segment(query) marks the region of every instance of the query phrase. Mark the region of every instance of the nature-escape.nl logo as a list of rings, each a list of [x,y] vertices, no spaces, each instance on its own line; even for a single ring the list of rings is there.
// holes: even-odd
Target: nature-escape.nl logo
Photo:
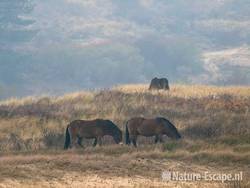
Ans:
[[[206,171],[202,173],[185,172],[171,171],[163,171],[162,174],[162,180],[165,181],[203,181],[201,180],[208,181],[216,181],[224,183],[224,182],[235,181],[242,181],[243,179],[243,172],[235,173],[213,173]]]

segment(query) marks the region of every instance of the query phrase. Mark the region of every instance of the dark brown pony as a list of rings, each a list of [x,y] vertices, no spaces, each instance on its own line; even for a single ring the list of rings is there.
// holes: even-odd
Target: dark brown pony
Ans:
[[[128,145],[132,142],[135,147],[137,146],[136,142],[137,138],[138,135],[147,136],[145,137],[155,136],[155,143],[160,142],[162,142],[162,137],[163,135],[167,135],[168,137],[176,139],[180,139],[182,137],[181,136],[176,128],[171,122],[164,118],[158,117],[154,119],[147,119],[139,117],[135,118],[133,118],[127,122],[125,129],[126,143]]]
[[[169,83],[167,79],[165,78],[160,78],[154,77],[156,78],[152,79],[150,85],[149,90],[162,90],[160,89],[166,90],[170,90],[169,85]]]
[[[66,131],[66,135],[64,149],[67,149],[73,145],[77,144],[83,147],[82,143],[81,143],[83,138],[92,139],[94,139],[93,147],[95,147],[97,143],[100,145],[102,144],[102,137],[106,135],[108,135],[112,136],[114,140],[117,144],[121,142],[122,142],[122,132],[112,121],[108,120],[97,119],[95,120],[87,120],[89,121],[83,120],[76,120],[70,123],[67,127]]]

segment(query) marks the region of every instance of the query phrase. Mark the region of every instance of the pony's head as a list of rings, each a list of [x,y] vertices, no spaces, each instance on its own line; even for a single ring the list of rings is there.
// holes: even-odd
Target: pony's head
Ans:
[[[116,144],[121,144],[122,142],[122,132],[118,127],[117,130],[115,134],[113,135],[114,141],[115,139]]]
[[[112,122],[113,121],[108,120],[108,122],[112,129],[112,136],[116,144],[118,144],[122,143],[122,131],[118,128],[119,127]]]
[[[171,122],[166,119],[163,118],[163,120],[165,123],[164,122],[165,128],[165,134],[169,137],[173,139],[176,139],[177,140],[181,138],[181,136],[177,129],[176,128]]]

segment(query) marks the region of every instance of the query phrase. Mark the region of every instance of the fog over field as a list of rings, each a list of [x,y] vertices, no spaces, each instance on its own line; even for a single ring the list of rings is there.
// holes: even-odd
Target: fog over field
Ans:
[[[126,83],[148,83],[151,78],[157,76],[168,77],[171,83],[186,83],[228,85],[250,85],[250,0],[244,0],[139,0],[23,0],[0,0],[0,99],[18,96],[48,94],[59,94],[86,89],[104,88]]]

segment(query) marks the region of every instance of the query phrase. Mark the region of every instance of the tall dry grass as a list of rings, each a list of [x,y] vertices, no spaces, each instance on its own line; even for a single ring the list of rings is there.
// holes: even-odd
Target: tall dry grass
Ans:
[[[249,113],[250,103],[250,87],[222,87],[208,86],[176,85],[172,86],[170,91],[148,91],[146,85],[126,85],[122,86],[118,86],[112,89],[89,92],[78,92],[59,97],[29,97],[21,99],[12,99],[0,102],[0,151],[11,151],[18,150],[20,151],[46,149],[53,148],[61,149],[64,141],[64,132],[67,125],[70,121],[77,119],[93,119],[97,118],[112,119],[122,130],[127,120],[135,116],[149,117],[163,116],[171,120],[180,131],[184,139],[193,143],[195,152],[203,152],[211,151],[205,147],[211,147],[229,148],[234,153],[238,153],[243,152],[248,155],[250,150],[250,117]],[[152,139],[139,138],[139,144],[144,144],[153,143]],[[112,143],[111,138],[106,138],[105,143]],[[189,151],[182,145],[180,149]],[[84,141],[88,145],[91,141]]]
[[[91,92],[78,92],[58,97],[43,96],[39,97],[29,97],[21,99],[11,99],[0,102],[0,186],[6,187],[35,187],[63,187],[88,185],[94,187],[121,187],[156,187],[245,187],[249,187],[250,167],[250,116],[249,112],[250,102],[250,87],[229,87],[174,85],[170,91],[148,91],[146,85],[124,85],[110,89]],[[182,141],[174,141],[164,137],[165,143],[154,145],[153,138],[140,137],[138,141],[139,145],[137,149],[131,147],[114,145],[110,137],[105,138],[103,147],[91,148],[91,140],[84,140],[85,149],[63,151],[64,135],[67,124],[71,121],[77,119],[92,119],[97,118],[112,119],[122,130],[127,120],[135,116],[149,117],[163,116],[172,121],[180,131],[183,137]],[[215,182],[161,182],[160,177],[163,170],[202,172],[206,171],[231,173],[243,171],[245,181],[226,184]]]

